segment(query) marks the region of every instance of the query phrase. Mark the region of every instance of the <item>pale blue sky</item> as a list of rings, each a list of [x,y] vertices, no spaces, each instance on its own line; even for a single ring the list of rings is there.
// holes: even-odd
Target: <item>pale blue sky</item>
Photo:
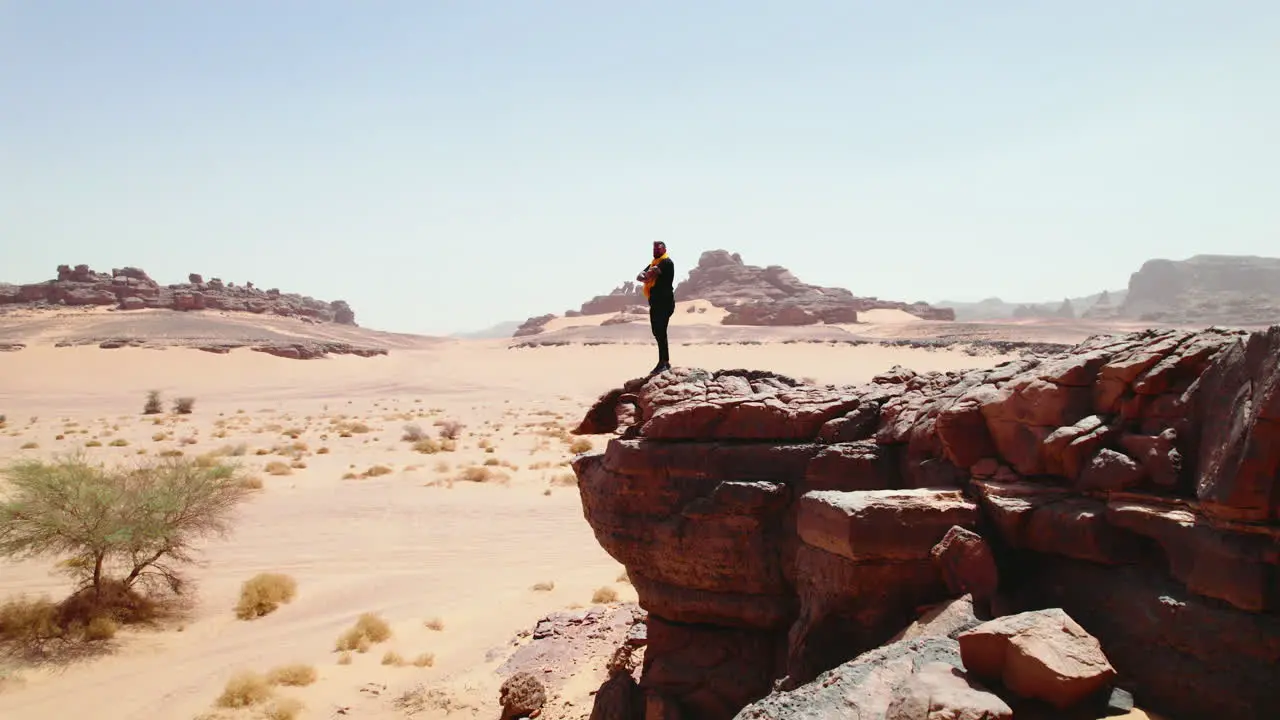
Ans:
[[[1144,259],[1208,253],[1280,254],[1280,2],[1099,1],[735,2],[205,0],[0,0],[0,281],[47,280],[58,263],[143,267],[164,283],[194,272],[350,302],[366,327],[440,334],[565,309],[635,276],[653,238],[667,239],[681,277],[704,249],[727,247],[754,264],[784,264],[804,280],[886,298],[1048,300],[1122,286]]]

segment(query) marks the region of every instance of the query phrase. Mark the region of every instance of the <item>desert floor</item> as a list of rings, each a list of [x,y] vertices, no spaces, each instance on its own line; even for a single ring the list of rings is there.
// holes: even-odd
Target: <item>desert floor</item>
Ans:
[[[421,687],[439,701],[413,717],[498,717],[496,669],[510,652],[514,636],[551,610],[590,605],[596,589],[611,586],[625,602],[636,596],[620,575],[622,567],[601,550],[584,520],[568,466],[573,438],[565,434],[599,393],[653,366],[652,345],[574,346],[508,350],[506,341],[448,341],[373,358],[338,357],[309,361],[287,360],[243,350],[220,356],[183,348],[107,350],[39,345],[0,355],[0,409],[9,424],[0,434],[0,458],[45,457],[78,449],[105,462],[127,462],[175,449],[189,455],[220,451],[263,479],[264,487],[243,507],[234,535],[208,544],[194,573],[196,604],[175,628],[121,631],[105,656],[39,667],[0,664],[0,718],[22,720],[91,717],[100,720],[187,720],[208,712],[233,673],[295,663],[314,665],[320,677],[310,686],[278,690],[305,703],[302,718],[404,718],[393,699]],[[673,348],[676,365],[709,368],[763,368],[830,383],[861,382],[897,363],[923,371],[993,365],[1005,357],[874,346],[769,343],[750,346],[712,345]],[[298,581],[298,597],[267,617],[241,622],[232,612],[242,582],[259,572],[286,572]],[[65,583],[49,559],[0,565],[0,597],[66,593]],[[334,641],[363,612],[377,612],[392,624],[393,637],[342,666]],[[456,450],[423,455],[401,437],[411,422],[433,437],[446,420],[463,424]],[[191,415],[142,416],[145,393],[195,397]],[[585,668],[572,716],[586,718],[599,666]],[[411,660],[424,653],[435,654],[431,667],[382,665],[387,650]],[[480,483],[461,479],[473,467],[492,473]],[[266,471],[272,461],[284,466],[279,475]],[[555,583],[549,592],[532,589],[538,583]],[[261,717],[241,710],[226,717]],[[589,438],[598,449],[608,438]],[[426,627],[438,617],[443,629]]]

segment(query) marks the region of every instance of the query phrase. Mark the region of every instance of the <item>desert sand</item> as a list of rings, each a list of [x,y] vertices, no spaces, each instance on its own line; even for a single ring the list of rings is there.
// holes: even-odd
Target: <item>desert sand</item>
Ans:
[[[72,332],[93,337],[93,316],[80,313],[53,320],[28,317],[23,350],[0,354],[0,410],[9,420],[0,437],[0,458],[45,458],[77,450],[105,463],[126,463],[164,453],[219,454],[262,479],[263,487],[243,506],[233,535],[204,546],[187,615],[162,627],[122,630],[99,656],[39,665],[0,660],[0,717],[15,720],[85,717],[107,720],[261,716],[249,710],[214,711],[214,701],[235,673],[301,662],[319,672],[313,684],[278,691],[305,704],[301,718],[498,717],[498,669],[523,631],[550,611],[591,605],[596,589],[610,586],[622,602],[636,599],[618,564],[601,549],[584,520],[568,460],[589,444],[566,434],[597,394],[651,367],[655,350],[644,343],[513,348],[511,340],[410,340],[400,337],[389,356],[290,360],[242,349],[219,355],[183,347],[102,349],[91,346],[53,347],[53,339]],[[923,371],[994,365],[1011,356],[944,350],[812,342],[772,342],[769,331],[755,330],[759,344],[696,344],[713,326],[683,321],[673,348],[674,364],[707,368],[765,368],[822,383],[860,383],[898,363]],[[297,597],[270,615],[247,622],[232,613],[242,583],[259,572],[285,573],[297,580]],[[0,598],[47,595],[59,600],[69,589],[49,560],[0,564]],[[544,717],[587,718],[592,692],[604,678],[602,657],[581,665]],[[378,613],[392,625],[392,637],[341,665],[334,640],[364,612]],[[433,438],[448,421],[462,424],[455,450],[424,455],[401,437],[412,424]],[[195,397],[193,414],[142,415],[145,394],[154,388],[166,398]],[[430,653],[430,666],[381,664],[389,650],[409,661]],[[880,325],[859,325],[862,332],[914,323],[888,313]],[[274,320],[273,332],[293,332],[296,321]],[[245,326],[233,316],[217,328]],[[608,437],[585,438],[599,448]]]
[[[209,543],[194,574],[196,603],[179,627],[122,631],[106,656],[41,667],[8,665],[0,715],[7,718],[193,718],[206,711],[235,672],[301,662],[318,668],[317,683],[281,691],[306,703],[303,718],[327,718],[343,707],[362,717],[402,717],[392,700],[419,685],[442,692],[458,706],[449,717],[496,717],[498,679],[493,671],[509,653],[514,636],[549,611],[590,604],[595,589],[611,585],[625,602],[635,596],[585,524],[567,463],[573,452],[564,433],[599,392],[651,365],[653,348],[635,345],[509,349],[507,341],[445,341],[376,358],[336,357],[311,361],[287,360],[245,350],[218,355],[177,347],[158,349],[32,346],[0,356],[0,405],[10,421],[0,440],[0,456],[41,458],[78,449],[103,462],[125,462],[175,449],[189,455],[222,451],[262,478],[265,487],[244,507],[233,536]],[[967,367],[1002,360],[999,356],[977,359],[958,352],[812,344],[676,346],[676,363],[709,368],[763,367],[831,383],[860,382],[898,362],[923,370]],[[271,615],[252,621],[236,620],[232,611],[242,582],[260,572],[284,572],[298,581],[298,597]],[[48,560],[0,566],[0,595],[64,595],[68,588]],[[363,612],[379,612],[393,626],[393,638],[339,666],[336,637]],[[434,435],[439,419],[463,424],[456,451],[422,455],[400,438],[412,422]],[[197,398],[192,415],[141,415],[146,391]],[[380,665],[388,649],[409,659],[433,652],[433,667]],[[498,474],[484,483],[456,479],[468,467],[486,467]],[[299,466],[274,476],[264,469],[274,460]],[[590,676],[576,705],[589,712]],[[537,583],[555,583],[552,591],[533,591]],[[435,617],[444,623],[440,631],[425,627]],[[417,717],[445,716],[438,708]],[[391,472],[366,477],[375,466]]]

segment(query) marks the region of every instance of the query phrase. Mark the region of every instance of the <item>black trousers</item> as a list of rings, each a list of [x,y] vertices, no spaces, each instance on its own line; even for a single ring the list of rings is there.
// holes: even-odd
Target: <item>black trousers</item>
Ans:
[[[651,305],[649,310],[652,333],[658,345],[659,357],[659,364],[666,364],[670,362],[668,337],[668,328],[670,319],[674,312],[674,304],[659,303]]]

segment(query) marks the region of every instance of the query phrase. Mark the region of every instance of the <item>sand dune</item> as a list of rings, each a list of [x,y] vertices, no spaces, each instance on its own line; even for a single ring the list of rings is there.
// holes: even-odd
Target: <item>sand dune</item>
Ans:
[[[0,454],[7,457],[45,457],[77,448],[108,463],[171,450],[195,454],[243,445],[244,454],[233,458],[261,476],[265,486],[244,508],[233,537],[207,546],[203,566],[195,570],[197,603],[180,629],[125,631],[110,655],[69,666],[34,668],[9,664],[0,697],[0,716],[20,720],[84,716],[112,720],[143,718],[187,720],[207,711],[233,673],[298,662],[316,666],[320,678],[311,686],[280,691],[305,703],[303,718],[330,718],[339,707],[365,718],[404,717],[393,699],[420,686],[462,709],[424,711],[414,717],[496,717],[497,668],[518,632],[549,611],[590,602],[594,589],[607,584],[633,600],[631,587],[615,582],[621,569],[593,540],[574,489],[561,484],[571,452],[561,433],[599,392],[652,366],[653,346],[630,344],[509,349],[507,341],[437,341],[381,357],[291,361],[241,349],[221,356],[192,350],[33,346],[0,356],[0,409],[10,423],[0,434]],[[676,364],[711,368],[760,367],[832,383],[860,382],[898,362],[921,370],[962,368],[1001,361],[949,351],[864,346],[772,343],[676,346]],[[241,583],[260,571],[285,572],[298,580],[298,599],[263,619],[239,622],[231,612]],[[392,639],[342,666],[333,650],[338,634],[365,611],[380,612],[394,627]],[[46,560],[0,565],[0,598],[20,593],[62,595],[67,589]],[[400,439],[406,423],[417,423],[430,433],[441,418],[464,423],[457,451],[424,456]],[[146,390],[196,397],[194,414],[156,418],[140,415]],[[391,667],[379,663],[388,648],[408,658],[434,652],[433,667]],[[486,467],[507,477],[480,484],[455,480],[464,467]],[[593,665],[564,692],[588,692],[603,678]],[[267,461],[294,462],[301,466],[280,477],[264,472]],[[342,437],[334,423],[363,422],[371,429]],[[380,465],[392,471],[384,476],[346,479]],[[585,719],[590,699],[569,699]],[[427,629],[424,620],[441,617],[443,631]],[[555,584],[550,593],[530,589],[544,580]]]

